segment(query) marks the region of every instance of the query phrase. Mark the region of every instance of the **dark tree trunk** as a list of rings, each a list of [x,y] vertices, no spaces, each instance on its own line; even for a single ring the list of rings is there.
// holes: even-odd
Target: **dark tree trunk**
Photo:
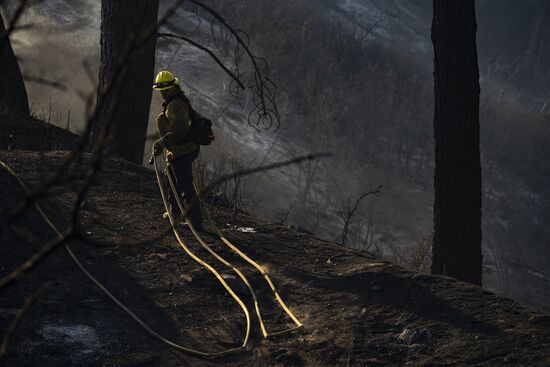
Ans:
[[[476,20],[474,0],[433,0],[432,40],[434,45],[435,63],[434,79],[435,85],[435,111],[434,124],[436,169],[435,167],[434,232],[432,273],[450,276],[481,286],[482,278],[481,226],[481,177],[479,135],[479,75],[476,42]]]
[[[29,107],[27,94],[18,63],[12,48],[9,38],[5,36],[6,29],[1,14],[0,17],[0,109],[14,111],[26,114],[29,114]]]
[[[110,83],[115,82],[116,86],[105,97],[106,102],[100,106],[98,117],[92,124],[91,149],[97,148],[98,140],[102,138],[100,132],[110,117],[112,126],[110,133],[113,139],[114,155],[138,164],[142,164],[152,93],[151,89],[154,73],[156,42],[156,32],[151,32],[152,27],[156,27],[158,12],[159,0],[101,0],[101,55],[98,92],[98,101]],[[137,48],[124,63],[127,68],[125,73],[117,70],[117,66],[124,57],[123,53],[131,45],[138,43]],[[147,33],[151,34],[144,43],[138,40]]]

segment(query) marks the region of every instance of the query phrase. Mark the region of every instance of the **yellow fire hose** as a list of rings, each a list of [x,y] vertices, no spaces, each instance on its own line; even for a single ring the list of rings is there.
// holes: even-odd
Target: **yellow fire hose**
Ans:
[[[274,295],[276,300],[280,306],[296,325],[295,327],[271,333],[267,333],[255,294],[247,279],[243,276],[240,277],[249,289],[253,298],[256,311],[262,332],[265,337],[278,335],[295,330],[303,326],[284,302],[280,296],[266,270],[260,265],[249,257],[236,246],[229,241],[221,232],[214,222],[202,199],[198,186],[194,184],[198,204],[194,205],[200,205],[206,215],[209,224],[214,230],[223,243],[262,274]],[[185,218],[187,224],[202,246],[206,248],[210,253],[227,266],[232,268],[241,275],[242,273],[212,250],[202,239],[196,231],[188,217]],[[174,182],[173,175],[173,170],[171,165],[167,163],[167,176],[170,187],[173,193],[177,193],[178,191]],[[187,213],[181,199],[180,195],[174,194],[177,204],[182,214]],[[156,164],[155,159],[155,170],[158,171]]]
[[[296,325],[295,327],[271,333],[267,336],[273,336],[278,335],[295,330],[303,326],[303,325],[295,316],[289,308],[284,302],[280,296],[266,270],[260,265],[254,261],[238,248],[227,239],[216,225],[201,198],[200,192],[197,185],[195,183],[194,185],[200,204],[206,214],[207,219],[210,225],[214,230],[222,241],[232,250],[261,273],[268,284],[281,308],[283,309]]]
[[[68,244],[63,245],[71,258],[82,272],[109,298],[141,326],[152,336],[171,347],[189,354],[206,358],[215,358],[225,356],[243,350],[248,343],[251,327],[251,321],[248,309],[244,303],[226,282],[224,278],[208,263],[194,254],[183,241],[177,230],[175,221],[170,212],[166,193],[163,186],[156,159],[154,161],[155,172],[160,193],[174,234],[179,244],[190,257],[213,274],[242,309],[246,319],[246,326],[245,335],[241,345],[237,347],[218,352],[206,352],[183,346],[165,338],[150,327],[118,299],[85,268],[73,252]],[[199,244],[224,265],[232,270],[241,279],[248,289],[252,297],[262,333],[264,337],[278,335],[295,330],[302,327],[302,323],[297,319],[281,298],[267,272],[263,267],[251,259],[228,240],[215,224],[210,214],[202,201],[198,188],[195,184],[198,200],[205,213],[209,223],[223,243],[261,273],[268,284],[280,306],[297,326],[273,333],[267,332],[260,310],[258,301],[253,288],[248,280],[241,271],[214,251],[202,238],[192,225],[189,219],[185,218],[188,225]],[[174,182],[172,168],[168,163],[166,170],[169,185],[181,212],[185,215],[186,211]],[[33,203],[41,216],[57,235],[61,237],[61,232],[52,222],[37,203]],[[0,160],[0,165],[18,181],[22,187],[26,190],[24,183],[16,173],[8,166]]]
[[[260,311],[256,295],[250,283],[243,273],[222,257],[217,253],[206,243],[195,229],[188,217],[185,217],[186,222],[195,237],[204,249],[205,249],[219,261],[224,265],[234,271],[247,287],[252,297],[262,332],[263,336],[266,337],[267,333]],[[180,196],[173,180],[172,174],[167,172],[167,176],[170,188],[176,199],[177,205],[184,216],[186,212],[181,200]],[[170,220],[173,220],[165,196],[163,187],[158,170],[156,159],[154,161],[156,174],[159,186],[165,207],[169,216]],[[168,163],[167,169],[171,169],[171,167]]]
[[[216,277],[242,308],[245,314],[247,322],[245,337],[242,343],[239,347],[233,348],[218,352],[206,352],[183,346],[165,338],[146,324],[141,318],[134,313],[117,298],[98,280],[90,273],[78,259],[71,249],[69,245],[65,244],[64,246],[71,258],[82,272],[109,298],[152,336],[162,342],[171,347],[186,353],[197,356],[207,358],[216,358],[235,353],[242,350],[247,345],[250,332],[250,318],[248,310],[242,301],[228,285],[218,272],[208,264],[191,252],[181,240],[175,226],[172,217],[170,221],[173,230],[179,242],[189,255],[192,258],[216,276]],[[46,223],[50,226],[57,236],[62,236],[61,231],[56,227],[37,203],[33,204]],[[27,190],[21,178],[7,165],[0,160],[0,165],[19,182],[23,189]],[[165,196],[164,191],[160,191],[162,195]]]

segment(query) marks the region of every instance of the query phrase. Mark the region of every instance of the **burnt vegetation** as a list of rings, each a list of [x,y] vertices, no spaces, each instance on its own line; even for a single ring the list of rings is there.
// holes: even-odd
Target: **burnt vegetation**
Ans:
[[[70,119],[54,118],[50,107],[47,124],[30,115],[25,88],[9,39],[28,3],[22,0],[9,22],[0,29],[1,68],[0,73],[0,97],[2,101],[0,145],[4,157],[32,179],[30,190],[26,191],[4,165],[0,188],[10,199],[0,205],[1,239],[12,247],[1,247],[0,295],[16,312],[8,322],[0,311],[3,332],[0,356],[12,363],[18,357],[8,354],[12,340],[31,350],[17,334],[18,327],[50,291],[54,296],[42,310],[66,312],[85,300],[93,317],[126,331],[101,336],[112,342],[123,336],[130,339],[128,351],[106,347],[89,364],[98,362],[155,365],[202,364],[185,356],[167,354],[165,349],[138,351],[144,340],[135,329],[113,316],[101,319],[105,307],[96,294],[80,289],[74,293],[83,299],[67,298],[61,311],[54,308],[74,285],[62,257],[46,267],[42,265],[70,242],[89,258],[96,273],[106,264],[115,269],[99,276],[110,279],[129,302],[145,302],[141,311],[174,334],[184,333],[195,347],[221,339],[217,347],[224,348],[240,333],[231,326],[239,321],[219,309],[229,309],[226,298],[219,296],[199,311],[210,317],[207,327],[190,317],[198,309],[192,304],[210,296],[205,290],[214,286],[187,263],[175,259],[175,250],[167,245],[168,228],[156,206],[151,172],[142,167],[151,94],[149,77],[153,72],[157,42],[184,42],[208,54],[231,81],[229,91],[248,113],[247,124],[256,131],[275,131],[301,148],[286,147],[290,159],[277,163],[243,159],[227,154],[195,166],[204,201],[221,226],[225,226],[255,255],[265,255],[267,266],[283,279],[284,294],[302,303],[298,310],[314,326],[303,334],[255,345],[252,363],[260,361],[274,365],[400,365],[411,362],[498,365],[507,362],[542,366],[547,360],[548,318],[518,307],[517,301],[497,297],[473,285],[420,273],[430,271],[481,285],[481,188],[480,163],[492,186],[501,174],[520,178],[533,193],[532,210],[541,210],[537,195],[549,196],[547,183],[550,178],[547,114],[522,107],[521,99],[503,94],[501,85],[491,80],[482,84],[486,91],[479,97],[473,0],[458,25],[444,20],[457,14],[451,7],[435,7],[434,33],[436,90],[434,95],[431,71],[416,59],[375,41],[371,34],[384,21],[383,17],[363,29],[330,20],[316,5],[304,0],[239,2],[193,1],[102,1],[101,59],[97,92],[87,95],[73,90],[87,107],[84,128],[78,135],[69,132]],[[436,170],[435,233],[428,233],[408,250],[374,240],[374,207],[387,190],[367,176],[355,195],[335,181],[338,197],[314,188],[329,151],[336,163],[353,172],[362,161],[430,191],[434,163],[448,170]],[[297,164],[295,182],[299,199],[280,215],[279,225],[249,216],[255,206],[256,174]],[[183,6],[198,21],[208,21],[213,49],[186,35],[184,29],[171,22],[173,14]],[[469,52],[463,76],[445,62],[453,28],[467,28],[465,47]],[[342,231],[333,235],[342,246],[313,238],[308,234],[322,227],[328,211],[336,205]],[[284,225],[295,203],[306,213],[306,230]],[[61,229],[54,239],[35,212],[38,203]],[[67,85],[46,75],[26,79],[57,90],[68,91]],[[450,75],[466,83],[466,87],[457,91],[445,82]],[[449,94],[465,102],[465,106],[445,105]],[[182,319],[167,325],[160,317],[171,319],[180,307]],[[461,136],[443,127],[460,128],[465,121],[470,123]],[[229,366],[240,364],[240,355],[220,362]],[[270,305],[267,312],[274,321],[283,322]],[[389,260],[419,272],[414,274],[384,261]],[[406,338],[413,327],[423,339]],[[65,357],[47,357],[46,362],[54,365]],[[22,325],[22,331],[36,336],[33,327]],[[466,110],[469,114],[460,120],[452,120]],[[82,64],[89,78],[94,71]],[[232,26],[237,19],[244,32]],[[457,0],[439,2],[459,6]],[[525,267],[530,258],[517,260]],[[466,181],[452,181],[457,174]],[[454,61],[465,54],[450,55]],[[34,314],[30,323],[41,320]],[[134,282],[136,291],[126,289]],[[518,340],[515,350],[508,347]],[[127,22],[116,22],[125,15]]]
[[[327,19],[321,8],[302,0],[294,0],[284,4],[263,0],[256,6],[247,6],[245,1],[235,4],[220,4],[221,10],[229,18],[242,18],[241,26],[249,31],[251,39],[275,67],[271,73],[284,92],[280,95],[280,104],[285,106],[285,118],[293,122],[293,115],[304,119],[302,123],[289,123],[282,127],[282,132],[297,139],[309,138],[316,128],[323,128],[330,137],[330,146],[337,146],[339,154],[359,162],[372,162],[389,167],[396,172],[431,186],[426,177],[433,174],[433,82],[431,69],[414,56],[400,53],[391,46],[381,44],[368,35],[379,26],[375,23],[368,29],[347,28],[338,22]],[[526,178],[530,187],[540,189],[549,174],[542,163],[550,158],[544,142],[549,133],[547,113],[524,108],[519,94],[510,93],[499,79],[483,79],[480,107],[481,145],[482,161],[488,167]],[[310,142],[321,149],[329,144],[320,138]],[[320,117],[329,120],[331,124],[319,124]],[[482,71],[486,64],[481,63]]]

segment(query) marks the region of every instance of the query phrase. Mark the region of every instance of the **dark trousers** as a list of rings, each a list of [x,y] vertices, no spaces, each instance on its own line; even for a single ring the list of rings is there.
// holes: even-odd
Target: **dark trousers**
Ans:
[[[195,202],[196,194],[193,184],[193,176],[192,163],[198,156],[199,152],[198,148],[195,152],[185,155],[180,156],[170,161],[170,172],[174,179],[177,190],[181,198],[183,198],[183,203],[187,206],[194,203],[189,212],[189,218],[195,227],[202,227],[202,214],[200,204],[197,200]],[[171,190],[169,190],[169,200],[171,213],[174,215],[180,212],[175,198]]]

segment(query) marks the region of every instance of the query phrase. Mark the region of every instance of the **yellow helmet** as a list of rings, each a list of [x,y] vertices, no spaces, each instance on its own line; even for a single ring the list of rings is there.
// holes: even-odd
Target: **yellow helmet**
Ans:
[[[174,76],[170,71],[160,71],[157,75],[155,79],[155,83],[153,85],[153,89],[158,90],[165,90],[179,84],[179,79]]]

